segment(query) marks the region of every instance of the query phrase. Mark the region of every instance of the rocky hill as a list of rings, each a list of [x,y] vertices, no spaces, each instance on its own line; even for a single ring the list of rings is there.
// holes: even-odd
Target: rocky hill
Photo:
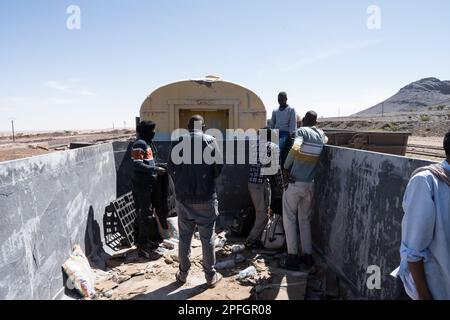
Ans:
[[[437,108],[444,108],[450,105],[450,81],[442,81],[436,78],[426,78],[412,83],[402,88],[398,93],[386,100],[372,107],[355,114],[357,116],[380,115],[384,109],[384,113],[416,112],[427,111],[430,107]]]

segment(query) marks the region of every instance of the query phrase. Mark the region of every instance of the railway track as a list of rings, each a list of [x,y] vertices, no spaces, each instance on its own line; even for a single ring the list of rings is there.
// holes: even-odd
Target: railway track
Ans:
[[[445,153],[443,148],[442,147],[423,145],[415,144],[411,144],[407,146],[407,150],[406,153],[418,155],[425,156],[440,158],[446,158]]]

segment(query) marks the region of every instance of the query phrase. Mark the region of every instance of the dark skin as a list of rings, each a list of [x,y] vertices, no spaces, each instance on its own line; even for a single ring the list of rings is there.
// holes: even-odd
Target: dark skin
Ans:
[[[278,96],[278,102],[281,108],[283,108],[287,106],[287,96],[280,94]]]
[[[205,129],[205,124],[204,119],[202,116],[198,115],[193,115],[195,116],[192,116],[188,124],[188,129],[189,131],[193,131],[194,129],[200,127],[200,125],[203,132]]]
[[[424,264],[424,262],[425,261],[421,260],[417,262],[408,262],[408,268],[411,273],[413,279],[419,296],[420,301],[421,300],[433,300],[433,298],[428,286],[425,275]]]

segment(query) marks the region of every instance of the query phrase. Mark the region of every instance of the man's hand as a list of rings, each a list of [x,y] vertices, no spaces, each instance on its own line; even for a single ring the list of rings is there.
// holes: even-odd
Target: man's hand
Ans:
[[[421,300],[433,300],[433,298],[428,286],[426,279],[424,268],[424,262],[425,261],[422,260],[415,262],[408,262],[408,268],[411,273],[413,279],[419,296],[420,301]]]
[[[421,294],[419,294],[419,299],[422,300],[433,300],[433,298],[430,292],[425,292]]]
[[[161,167],[156,167],[157,171],[158,174],[160,175],[164,175],[166,173],[166,169],[165,169]]]
[[[287,170],[283,169],[283,177],[285,182],[290,183],[294,183],[295,181],[295,180]],[[287,188],[287,185],[286,186]]]

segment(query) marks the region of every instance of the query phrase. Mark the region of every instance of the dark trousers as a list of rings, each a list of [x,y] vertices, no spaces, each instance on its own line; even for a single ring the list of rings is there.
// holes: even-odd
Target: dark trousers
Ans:
[[[282,203],[283,187],[277,185],[276,179],[274,175],[269,177],[271,192],[271,198],[270,207],[275,214],[282,215]]]
[[[168,229],[167,219],[169,211],[168,205],[169,187],[168,173],[163,174],[165,175],[159,175],[153,188],[151,195],[151,200],[160,224],[163,229]]]
[[[138,247],[140,247],[148,243],[150,239],[150,227],[152,215],[151,208],[152,189],[150,185],[133,181],[132,184],[132,190],[135,203],[136,213],[137,215],[135,221],[135,242]]]
[[[293,138],[292,140],[291,135],[289,132],[281,131],[280,130],[279,137],[280,158],[280,163],[281,167],[284,167],[284,164],[286,160],[288,154],[293,145]]]

